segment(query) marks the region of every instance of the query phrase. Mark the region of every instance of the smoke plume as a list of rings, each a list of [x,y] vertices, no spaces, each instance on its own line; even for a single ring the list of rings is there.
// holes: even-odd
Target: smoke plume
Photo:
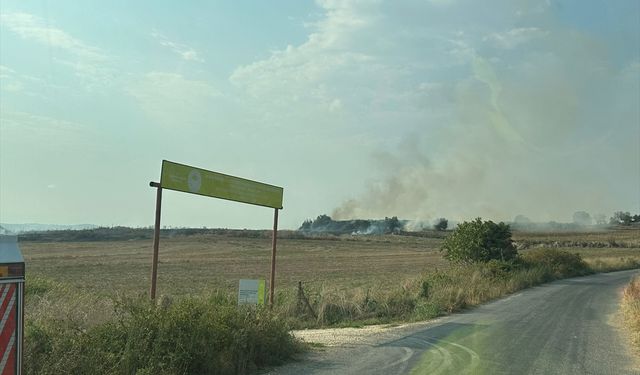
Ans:
[[[370,181],[363,192],[335,209],[332,216],[337,219],[376,218],[393,215],[417,221],[431,220],[442,216],[459,220],[481,216],[499,220],[510,220],[523,213],[537,221],[570,221],[572,213],[583,209],[593,213],[610,212],[626,204],[636,211],[640,203],[637,193],[640,179],[637,136],[639,117],[637,105],[640,91],[638,66],[633,65],[617,69],[609,64],[606,57],[592,55],[588,45],[571,46],[570,53],[562,53],[564,44],[555,40],[554,57],[538,56],[538,60],[497,72],[492,63],[474,51],[469,59],[472,76],[451,88],[455,97],[446,131],[435,134],[411,134],[394,149],[373,154],[372,163],[382,177]],[[625,181],[633,186],[625,188],[619,185]],[[567,37],[565,43],[581,42]],[[428,146],[436,144],[436,153]]]

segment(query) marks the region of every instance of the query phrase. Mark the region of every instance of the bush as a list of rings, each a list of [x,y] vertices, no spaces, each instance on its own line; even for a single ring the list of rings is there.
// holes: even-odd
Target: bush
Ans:
[[[430,294],[430,290],[431,286],[428,280],[423,280],[421,283],[421,288],[419,293],[419,297],[422,298],[429,298]]]
[[[455,231],[444,240],[441,250],[445,252],[444,257],[450,261],[457,263],[471,263],[486,262],[493,259],[504,261],[512,260],[516,257],[517,251],[512,243],[510,227],[501,221],[498,225],[491,221],[483,221],[478,217],[476,220],[459,224]]]
[[[553,278],[558,278],[585,275],[591,273],[591,269],[579,254],[550,248],[533,250],[525,253],[521,256],[522,262],[529,267],[541,267],[550,273]]]
[[[298,345],[289,333],[288,328],[268,310],[245,307],[238,308],[233,302],[215,296],[210,298],[190,297],[168,306],[158,306],[143,298],[116,300],[114,317],[106,322],[88,327],[80,325],[72,320],[42,319],[28,321],[25,328],[25,369],[27,374],[191,374],[244,374],[266,365],[279,364],[298,350]]]
[[[613,217],[610,218],[610,224],[613,225],[623,225],[627,226],[631,224],[633,220],[633,218],[629,212],[626,212],[618,211],[614,213]]]
[[[513,272],[521,269],[525,266],[518,259],[506,261],[492,259],[484,264],[484,266],[482,269],[483,274],[493,279],[506,279],[512,276]]]
[[[405,318],[412,314],[415,309],[416,303],[416,298],[406,293],[397,293],[390,296],[384,305],[378,312],[378,317],[383,318],[396,319],[401,318]]]
[[[434,229],[436,230],[443,231],[447,229],[448,225],[448,220],[444,218],[439,218],[434,225]]]

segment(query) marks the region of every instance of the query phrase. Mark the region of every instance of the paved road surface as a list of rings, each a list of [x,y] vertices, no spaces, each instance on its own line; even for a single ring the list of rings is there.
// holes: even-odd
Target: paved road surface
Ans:
[[[420,325],[391,331],[377,336],[366,342],[344,347],[328,348],[323,351],[311,353],[304,360],[273,370],[269,374],[287,375],[298,374],[490,374],[579,374],[610,375],[640,374],[640,370],[632,370],[632,360],[619,333],[614,317],[618,308],[620,288],[639,270],[633,270],[558,281],[524,291],[501,300],[493,302],[467,312],[453,315]]]

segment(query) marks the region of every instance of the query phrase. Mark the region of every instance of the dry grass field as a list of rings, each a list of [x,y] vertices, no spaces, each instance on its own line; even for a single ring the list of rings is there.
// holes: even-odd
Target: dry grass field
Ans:
[[[346,235],[304,239],[283,238],[278,241],[276,288],[285,289],[293,287],[300,281],[315,289],[325,287],[336,289],[360,288],[382,290],[397,289],[406,280],[417,278],[426,271],[449,266],[438,251],[442,239],[396,235],[376,236],[350,236]],[[97,294],[134,293],[145,293],[149,286],[152,242],[148,240],[124,241],[62,242],[20,242],[25,257],[28,277],[39,276],[63,282],[84,291]],[[197,294],[218,289],[234,291],[240,278],[269,278],[271,243],[269,238],[255,238],[200,234],[161,239],[158,284],[158,294],[178,295]],[[603,259],[613,261],[623,258],[640,259],[640,233],[638,228],[598,232],[564,233],[514,233],[514,241],[528,243],[530,248],[552,247],[579,253],[590,263]]]

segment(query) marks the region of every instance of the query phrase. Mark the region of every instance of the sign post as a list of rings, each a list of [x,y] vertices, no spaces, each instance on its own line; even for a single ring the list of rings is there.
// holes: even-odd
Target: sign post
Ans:
[[[162,189],[167,189],[217,198],[272,208],[275,208],[272,243],[271,272],[269,290],[269,304],[273,305],[273,300],[275,281],[275,264],[277,233],[278,211],[283,208],[283,188],[276,186],[211,171],[169,161],[162,160],[161,183],[151,182],[149,186],[157,188],[156,210],[152,266],[150,293],[151,300],[156,298],[157,273],[160,227]]]
[[[276,251],[277,237],[278,217],[278,213],[279,209],[277,207],[274,211],[274,218],[272,240],[272,246],[271,269],[270,279],[269,298],[269,307],[272,308],[274,303],[275,277],[276,265]]]
[[[157,188],[154,232],[153,252],[151,281],[150,294],[151,299],[155,299],[156,295],[157,269],[158,264],[159,248],[160,225],[161,217],[161,208],[162,192],[162,188],[159,183],[151,182],[149,186]]]

